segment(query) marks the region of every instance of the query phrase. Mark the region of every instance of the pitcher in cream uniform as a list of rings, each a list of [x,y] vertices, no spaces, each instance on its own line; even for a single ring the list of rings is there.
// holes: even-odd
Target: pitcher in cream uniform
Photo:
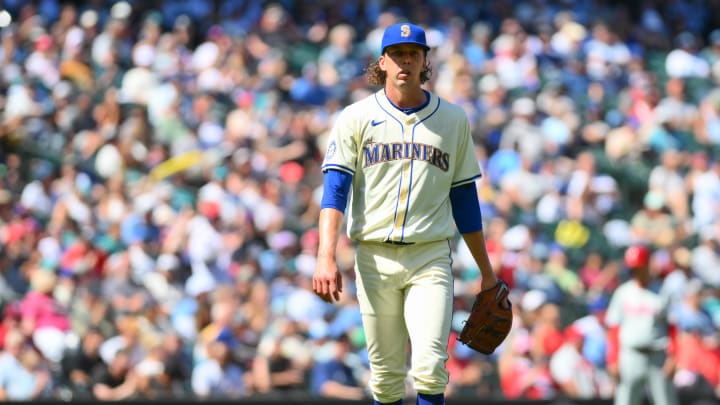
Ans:
[[[313,279],[313,290],[328,303],[338,299],[343,284],[335,261],[335,248],[349,197],[347,233],[357,245],[355,269],[358,295],[369,354],[372,375],[370,386],[375,404],[400,404],[405,395],[408,347],[412,347],[409,370],[420,404],[443,404],[448,375],[445,365],[452,314],[453,290],[450,240],[459,230],[476,260],[483,276],[479,288],[491,288],[498,282],[487,257],[475,182],[481,175],[465,111],[423,89],[421,84],[427,81],[431,72],[427,60],[428,47],[422,27],[407,22],[387,27],[383,37],[381,56],[367,68],[370,84],[385,86],[381,90],[345,108],[335,123],[322,167],[324,174],[324,191],[319,225],[320,235],[318,262]]]

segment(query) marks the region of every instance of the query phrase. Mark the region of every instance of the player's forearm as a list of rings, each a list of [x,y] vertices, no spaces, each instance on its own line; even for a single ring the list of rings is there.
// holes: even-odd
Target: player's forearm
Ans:
[[[333,208],[324,208],[320,211],[319,222],[319,235],[318,258],[322,258],[335,259],[336,247],[344,217],[343,212]]]
[[[483,279],[492,279],[496,277],[489,259],[485,244],[484,231],[478,231],[463,233],[462,236],[480,270]]]

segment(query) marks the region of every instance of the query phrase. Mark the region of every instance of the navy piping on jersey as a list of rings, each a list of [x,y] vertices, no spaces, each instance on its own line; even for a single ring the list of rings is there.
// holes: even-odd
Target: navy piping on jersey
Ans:
[[[423,89],[423,91],[426,95],[426,101],[421,106],[414,108],[404,109],[397,106],[385,95],[387,102],[399,111],[408,114],[422,110],[430,103],[432,97],[430,93]],[[401,229],[401,236],[400,241],[404,241],[404,231],[408,216],[408,211],[410,200],[410,195],[412,187],[412,172],[414,163],[411,159],[410,164],[410,184],[408,188],[408,197],[405,209],[406,209],[406,214]],[[398,192],[396,198],[396,205],[393,220],[393,225],[386,239],[390,240],[395,227],[394,225],[397,220],[400,196],[402,189],[402,175],[398,187]],[[385,109],[378,99],[377,92],[374,96],[379,108],[383,111],[400,125],[401,131],[404,135],[402,122]],[[429,115],[414,125],[412,129],[411,137],[411,141],[414,142],[415,127],[432,116],[439,108],[440,98],[438,98],[437,106],[435,108]]]
[[[397,219],[399,199],[402,188],[402,174],[400,180],[398,187],[398,193],[396,197],[396,204],[394,216],[393,220],[393,224],[385,240],[391,240],[391,238],[395,225],[394,225]],[[379,108],[382,110],[400,126],[401,133],[403,133],[403,127],[402,122],[389,112],[384,107],[378,98],[378,92],[374,96]],[[388,102],[392,105],[394,105],[389,99],[385,96]],[[402,238],[400,241],[402,242]]]
[[[330,169],[334,169],[346,172],[354,176],[355,172],[353,169],[346,166],[341,165],[337,164],[328,164],[323,166],[322,167],[322,171],[326,172],[326,171]]]
[[[417,107],[407,108],[403,108],[396,105],[386,96],[387,101],[395,108],[400,111],[407,115],[417,112],[423,109],[430,103],[431,97],[431,96],[428,91],[427,91],[423,89],[422,90],[426,96],[426,99],[424,103]]]
[[[406,214],[403,222],[401,234],[402,235],[401,240],[404,238],[404,232],[408,217],[409,209],[410,198],[412,190],[413,182],[413,174],[414,160],[410,160],[410,182],[408,188],[408,194],[406,206]],[[412,130],[411,141],[414,145],[414,137],[416,128],[423,122],[428,119],[432,116],[438,111],[440,104],[440,99],[438,96],[437,100],[437,104],[435,108],[429,115],[413,125]],[[426,105],[430,102],[428,97],[428,102]]]

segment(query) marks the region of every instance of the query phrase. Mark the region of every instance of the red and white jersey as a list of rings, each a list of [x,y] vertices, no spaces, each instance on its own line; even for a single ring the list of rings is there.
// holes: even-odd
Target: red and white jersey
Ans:
[[[618,287],[612,297],[606,315],[605,321],[608,327],[619,327],[619,346],[627,348],[665,350],[669,342],[669,334],[668,313],[670,302],[670,297],[659,293],[653,288],[645,288],[634,280],[629,280]]]

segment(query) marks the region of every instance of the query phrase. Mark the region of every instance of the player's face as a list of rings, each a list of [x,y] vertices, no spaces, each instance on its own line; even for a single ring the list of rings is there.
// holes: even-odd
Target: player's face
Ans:
[[[422,47],[412,44],[400,44],[388,47],[383,55],[378,60],[379,66],[387,75],[386,83],[391,84],[399,88],[406,87],[420,86],[420,75],[425,67],[425,51]]]

